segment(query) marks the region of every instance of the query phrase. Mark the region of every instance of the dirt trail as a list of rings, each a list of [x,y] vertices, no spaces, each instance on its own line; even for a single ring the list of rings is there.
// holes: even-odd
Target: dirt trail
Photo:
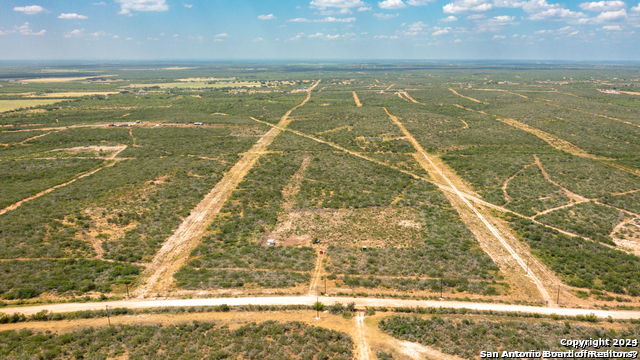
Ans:
[[[503,196],[506,202],[505,206],[511,202],[511,200],[508,194],[507,190],[509,182],[515,178],[519,173],[525,170],[529,167],[533,165],[533,163],[531,164],[526,165],[515,173],[509,178],[504,182],[502,186]]]
[[[29,138],[22,141],[16,144],[23,145],[25,145],[25,143],[30,141],[33,140],[40,138],[53,133],[56,133],[62,130],[57,130],[59,131],[54,131],[46,133]]]
[[[371,317],[367,317],[364,322],[365,326],[365,331],[369,347],[375,351],[379,349],[389,350],[414,360],[421,360],[425,359],[438,360],[452,359],[453,360],[461,360],[463,359],[453,355],[445,354],[435,349],[416,343],[397,339],[380,330],[379,323],[382,319],[393,315],[391,314],[378,314]]]
[[[392,88],[395,84],[392,84],[386,88],[385,91],[387,91]]]
[[[422,103],[417,101],[410,96],[406,91],[399,92],[409,99],[412,102],[417,104],[426,105]]]
[[[481,236],[477,236],[478,240],[483,248],[496,248],[496,239],[523,270],[528,269],[527,265],[520,256],[507,242],[494,226],[486,220],[484,216],[464,197],[450,179],[444,173],[432,160],[417,141],[399,120],[396,116],[391,115],[385,107],[385,111],[393,122],[397,125],[414,146],[417,151],[426,159],[430,166],[423,166],[432,178],[439,178],[449,185],[457,197],[462,203],[453,200],[448,196],[452,204],[461,215],[462,218],[473,233],[477,235],[482,234]],[[534,273],[530,275],[544,300],[552,305],[552,300],[543,284]],[[478,224],[469,217],[469,208],[476,218],[480,220],[493,236],[492,237],[484,236],[483,231],[478,228]],[[462,180],[458,178],[454,172],[448,172],[457,183],[462,184]],[[499,258],[492,257],[499,265],[501,262]]]
[[[614,163],[614,159],[604,158],[593,155],[571,143],[563,139],[546,132],[530,126],[511,118],[505,118],[495,115],[489,114],[483,111],[475,110],[456,104],[451,104],[457,107],[468,111],[481,113],[485,115],[492,116],[498,120],[506,124],[530,133],[536,136],[546,142],[553,147],[557,149],[579,157],[587,158],[600,161],[608,165],[629,173],[640,176],[640,170],[628,168]]]
[[[359,360],[369,360],[369,349],[367,343],[365,331],[364,318],[364,313],[360,312],[356,316],[355,321],[356,319],[357,331],[357,335],[354,339],[356,351]]]
[[[541,171],[545,179],[552,184],[557,187],[561,189],[569,198],[578,202],[588,202],[588,199],[580,195],[574,193],[562,186],[558,183],[551,179],[548,173],[547,173],[537,155],[538,154],[534,154],[535,163]]]
[[[353,95],[355,103],[356,103],[357,107],[362,107],[362,105],[358,97],[356,92],[354,91],[353,90]]]
[[[316,261],[314,270],[311,279],[310,284],[309,291],[308,295],[311,296],[315,295],[319,295],[319,291],[317,291],[320,281],[320,276],[322,268],[323,259],[324,259],[323,255],[318,255]]]
[[[16,203],[5,208],[0,211],[0,215],[2,215],[9,211],[13,211],[25,203],[33,200],[52,192],[57,189],[71,184],[78,180],[92,175],[107,167],[111,167],[117,163],[117,161],[111,161],[107,164],[104,164],[98,168],[91,171],[82,173],[73,179],[67,182],[52,187],[41,192],[19,201]]]
[[[640,189],[635,189],[637,190],[632,190],[624,192],[615,193],[609,194],[612,196],[618,196],[630,194],[640,191]]]
[[[133,128],[130,128],[129,130],[129,134],[132,139],[132,146],[135,147],[140,147],[140,146],[136,144],[137,139],[135,137],[132,132]]]
[[[596,116],[620,122],[636,127],[640,127],[640,125],[635,123],[629,122],[621,119],[595,113],[583,110],[571,108],[547,102],[545,104],[556,107],[563,108],[569,110],[576,111]]]
[[[466,96],[460,94],[454,90],[450,88],[448,89],[454,94],[458,96],[469,100],[474,102],[483,104],[488,105],[489,103],[482,101]]]
[[[528,97],[524,95],[517,93],[501,89],[473,89],[471,90],[482,91],[496,91],[503,92],[521,97],[527,99]]]
[[[165,242],[147,268],[146,273],[148,277],[145,284],[136,290],[135,295],[142,297],[152,294],[162,293],[172,285],[173,275],[181,266],[185,264],[191,251],[196,247],[208,227],[233,191],[242,180],[246,174],[254,165],[263,152],[290,122],[289,116],[295,110],[309,101],[312,90],[320,83],[319,79],[308,91],[307,96],[301,103],[290,110],[282,117],[278,125],[262,136],[252,148],[244,154],[242,158],[227,172],[223,178],[204,198],[183,221],[173,234]]]
[[[586,151],[565,140],[543,131],[523,123],[511,118],[505,118],[497,116],[493,116],[498,120],[506,124],[529,133],[543,140],[553,147],[557,149],[571,154],[580,157],[594,159],[599,159],[597,156],[590,154]]]

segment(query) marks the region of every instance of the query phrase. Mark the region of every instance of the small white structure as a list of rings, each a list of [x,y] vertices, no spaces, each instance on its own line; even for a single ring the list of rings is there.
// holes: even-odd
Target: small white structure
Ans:
[[[275,240],[273,239],[268,239],[267,242],[267,246],[275,246],[276,244],[275,245]]]
[[[195,123],[194,124],[194,125],[199,126],[203,125],[203,123],[201,122],[197,122]]]

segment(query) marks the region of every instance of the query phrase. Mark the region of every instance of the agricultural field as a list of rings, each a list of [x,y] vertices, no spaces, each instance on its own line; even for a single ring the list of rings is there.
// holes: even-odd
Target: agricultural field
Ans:
[[[606,94],[597,91],[605,81],[629,69],[612,66],[606,69],[513,65],[501,69],[390,63],[375,66],[344,64],[325,66],[271,64],[263,71],[237,69],[231,65],[133,64],[45,72],[33,67],[0,69],[0,146],[0,296],[8,303],[111,297],[175,297],[303,295],[401,297],[554,305],[562,293],[561,305],[588,307],[617,305],[640,306],[640,198],[639,97],[630,93]],[[545,80],[572,77],[565,85]]]

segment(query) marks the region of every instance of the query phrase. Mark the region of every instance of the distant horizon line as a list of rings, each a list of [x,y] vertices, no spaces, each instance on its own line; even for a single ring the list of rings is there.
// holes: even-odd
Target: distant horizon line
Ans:
[[[293,58],[289,59],[285,58],[277,59],[273,58],[259,59],[236,58],[218,59],[195,58],[193,59],[90,59],[78,58],[76,59],[0,59],[0,63],[19,62],[125,62],[171,63],[215,63],[238,62],[302,62],[315,64],[329,62],[349,63],[364,62],[433,62],[437,63],[448,62],[484,62],[488,63],[493,62],[525,62],[538,63],[542,62],[555,63],[640,63],[640,60],[575,60],[541,59],[395,59],[373,58],[335,59],[299,59]]]

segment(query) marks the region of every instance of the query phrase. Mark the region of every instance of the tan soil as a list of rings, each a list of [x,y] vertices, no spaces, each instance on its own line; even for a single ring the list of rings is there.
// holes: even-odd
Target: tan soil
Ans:
[[[418,104],[424,105],[424,104],[417,101],[410,96],[406,91],[399,92],[409,99],[412,102]]]
[[[466,96],[460,94],[454,90],[450,88],[448,89],[454,94],[458,96],[469,100],[474,102],[483,104],[488,105],[489,103],[482,101]]]
[[[391,89],[395,84],[392,84],[386,88],[385,91],[387,91]]]
[[[472,90],[483,91],[496,91],[503,92],[521,97],[527,99],[525,98],[529,98],[527,96],[517,93],[505,90],[499,89],[474,89]]]
[[[636,256],[640,256],[640,218],[634,218],[630,219],[627,219],[619,223],[613,230],[610,235],[610,236],[617,245],[623,248],[631,250]]]
[[[118,154],[125,150],[127,147],[127,145],[120,145],[116,146],[83,146],[71,148],[55,149],[47,152],[62,152],[70,154],[76,154],[89,153],[93,155],[92,157],[99,158],[107,159],[111,160],[116,158]],[[104,155],[99,156],[100,152]]]
[[[361,107],[362,105],[358,97],[356,92],[354,91],[353,90],[353,95],[355,103],[356,103],[357,107]]]
[[[282,117],[277,127],[273,128],[259,139],[255,145],[248,151],[243,156],[229,171],[223,178],[191,212],[174,233],[167,239],[150,264],[145,273],[147,277],[146,284],[136,289],[136,295],[141,297],[152,293],[163,293],[172,285],[173,275],[181,266],[185,264],[191,251],[195,248],[204,234],[208,226],[219,212],[226,200],[248,172],[254,165],[265,149],[270,145],[275,138],[289,123],[288,117],[293,111],[302,106],[310,99],[312,90],[320,83],[319,79],[314,85],[310,87],[307,96],[301,103],[290,110]]]
[[[289,213],[283,220],[278,222],[274,230],[264,237],[275,239],[278,243],[292,239],[298,239],[302,245],[310,246],[312,238],[317,237],[320,241],[320,245],[325,248],[331,245],[341,246],[396,247],[407,247],[422,238],[421,230],[422,225],[419,211],[411,208],[377,207],[373,208],[328,210],[330,209],[308,210],[297,210]]]

